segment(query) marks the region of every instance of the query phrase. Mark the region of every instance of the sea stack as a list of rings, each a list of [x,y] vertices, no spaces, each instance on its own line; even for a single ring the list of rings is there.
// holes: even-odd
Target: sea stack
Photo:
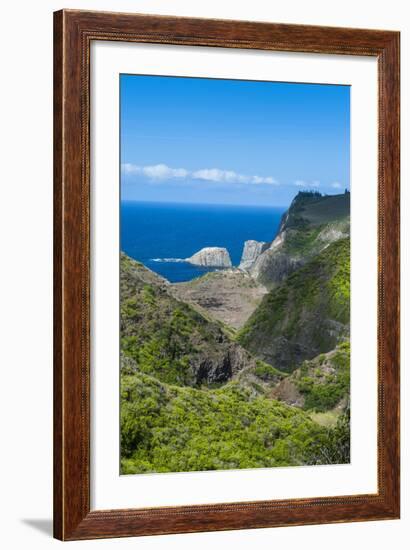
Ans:
[[[269,243],[261,242],[252,240],[245,241],[239,268],[245,270],[249,269],[260,255],[269,247]]]
[[[205,247],[199,251],[189,258],[186,258],[186,261],[194,265],[202,266],[207,267],[216,267],[227,268],[232,267],[232,265],[229,253],[227,249],[222,247]]]

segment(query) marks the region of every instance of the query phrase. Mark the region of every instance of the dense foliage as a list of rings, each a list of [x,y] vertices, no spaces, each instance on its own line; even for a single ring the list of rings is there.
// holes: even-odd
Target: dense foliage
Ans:
[[[239,346],[231,341],[227,333],[220,323],[207,319],[189,305],[176,299],[168,292],[167,285],[162,279],[126,256],[122,255],[121,264],[121,352],[134,360],[140,372],[154,376],[159,380],[169,384],[199,386],[227,381],[232,375],[234,370],[247,366],[252,359],[244,350],[238,350]]]
[[[308,463],[312,465],[331,464],[344,464],[350,462],[350,408],[347,408],[338,418],[336,426],[328,429],[323,433],[319,435],[310,447],[308,451]]]
[[[307,414],[298,409],[264,397],[251,398],[250,394],[232,381],[219,390],[202,390],[169,386],[141,373],[122,376],[121,435],[122,455],[121,470],[126,474],[141,472],[167,472],[302,465],[308,463],[324,463],[325,458],[320,451],[323,446],[334,446],[333,432],[320,426],[311,420]],[[322,444],[317,447],[318,440]]]
[[[336,406],[343,399],[348,397],[350,385],[350,342],[344,342],[333,351],[328,354],[324,354],[320,355],[312,361],[306,361],[292,376],[298,389],[304,397],[304,408],[321,412],[329,410]]]

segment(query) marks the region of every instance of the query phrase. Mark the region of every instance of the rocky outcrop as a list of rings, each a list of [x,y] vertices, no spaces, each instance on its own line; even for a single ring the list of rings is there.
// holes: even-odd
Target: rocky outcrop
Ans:
[[[227,249],[222,247],[205,247],[196,253],[192,256],[186,259],[186,261],[194,265],[202,266],[207,267],[218,267],[225,268],[232,267],[232,264],[229,253]]]
[[[256,366],[256,362],[250,354],[242,348],[236,344],[233,344],[224,348],[223,353],[218,353],[201,356],[197,358],[193,358],[191,365],[194,374],[196,386],[217,384],[226,382],[245,368],[250,366],[253,370]]]
[[[280,250],[269,249],[258,257],[249,269],[250,274],[260,283],[269,287],[273,287],[279,284],[286,279],[287,276],[303,265],[303,260],[293,257],[285,252],[281,252]]]
[[[248,263],[246,269],[258,282],[269,288],[273,288],[282,282],[288,276],[325,249],[333,242],[349,237],[350,231],[350,194],[346,193],[341,195],[323,196],[319,193],[300,192],[293,200],[287,212],[283,215],[277,236],[269,246],[256,256],[255,260]]]
[[[263,251],[269,248],[269,243],[262,242],[254,240],[247,240],[244,244],[241,260],[239,267],[239,269],[246,270],[250,268]]]
[[[297,386],[294,382],[292,378],[285,378],[275,387],[271,394],[271,398],[283,401],[290,405],[298,407],[303,407],[305,402],[305,398],[299,390]]]

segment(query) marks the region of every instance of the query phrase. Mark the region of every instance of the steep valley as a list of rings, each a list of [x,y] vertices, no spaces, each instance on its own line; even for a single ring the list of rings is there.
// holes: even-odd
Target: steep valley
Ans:
[[[326,197],[316,193],[299,193],[283,218],[278,235],[271,243],[247,242],[240,268],[221,269],[185,283],[172,284],[124,254],[121,260],[121,473],[184,471],[339,463],[349,462],[350,280],[349,194]]]
[[[212,318],[221,322],[235,331],[242,327],[260,303],[264,295],[268,292],[266,288],[260,284],[247,272],[237,269],[231,269],[212,272],[188,282],[173,284],[171,291],[175,297],[186,302],[199,309],[203,314],[207,314]]]
[[[237,339],[244,347],[266,362],[286,372],[293,372],[305,359],[310,359],[321,353],[330,351],[339,343],[349,338],[350,310],[350,239],[341,239],[331,244],[301,268],[289,275],[283,283],[269,292],[238,334]]]

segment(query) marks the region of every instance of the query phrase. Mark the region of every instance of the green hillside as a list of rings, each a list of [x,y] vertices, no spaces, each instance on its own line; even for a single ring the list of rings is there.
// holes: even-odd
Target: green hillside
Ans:
[[[238,335],[237,339],[244,347],[264,361],[283,371],[292,372],[306,359],[310,359],[321,353],[330,351],[349,334],[350,311],[350,239],[342,239],[333,243],[302,267],[286,278],[284,282],[265,296],[260,304]]]
[[[228,380],[237,372],[245,367],[255,365],[254,359],[236,343],[232,342],[220,323],[208,320],[191,306],[174,298],[169,291],[169,285],[161,278],[137,262],[122,254],[121,259],[121,352],[135,362],[138,371],[154,376],[159,380],[170,384],[195,386],[219,384]]]
[[[274,387],[271,396],[289,404],[294,404],[306,410],[313,410],[317,412],[326,412],[337,407],[341,409],[345,408],[349,401],[350,379],[350,343],[347,341],[340,344],[333,350],[325,354],[321,354],[309,361],[304,361],[300,367]]]
[[[337,195],[323,195],[313,192],[300,192],[292,202],[287,215],[285,215],[281,229],[296,227],[300,227],[306,225],[320,225],[342,220],[350,216],[350,193],[345,193]]]
[[[349,237],[350,233],[350,193],[331,196],[326,196],[316,192],[299,192],[282,218],[279,233],[269,249],[262,254],[250,268],[251,275],[261,284],[270,289],[274,288],[285,280],[288,276],[325,249],[333,242]]]
[[[340,451],[340,438],[335,438],[335,430],[329,430],[312,421],[307,413],[274,400],[261,397],[253,398],[249,391],[232,382],[217,390],[201,390],[164,384],[149,376],[137,372],[131,375],[124,373],[121,378],[121,473],[126,474],[149,472],[168,472],[306,465],[311,464],[326,464],[336,454],[340,463],[349,461],[349,451]]]

